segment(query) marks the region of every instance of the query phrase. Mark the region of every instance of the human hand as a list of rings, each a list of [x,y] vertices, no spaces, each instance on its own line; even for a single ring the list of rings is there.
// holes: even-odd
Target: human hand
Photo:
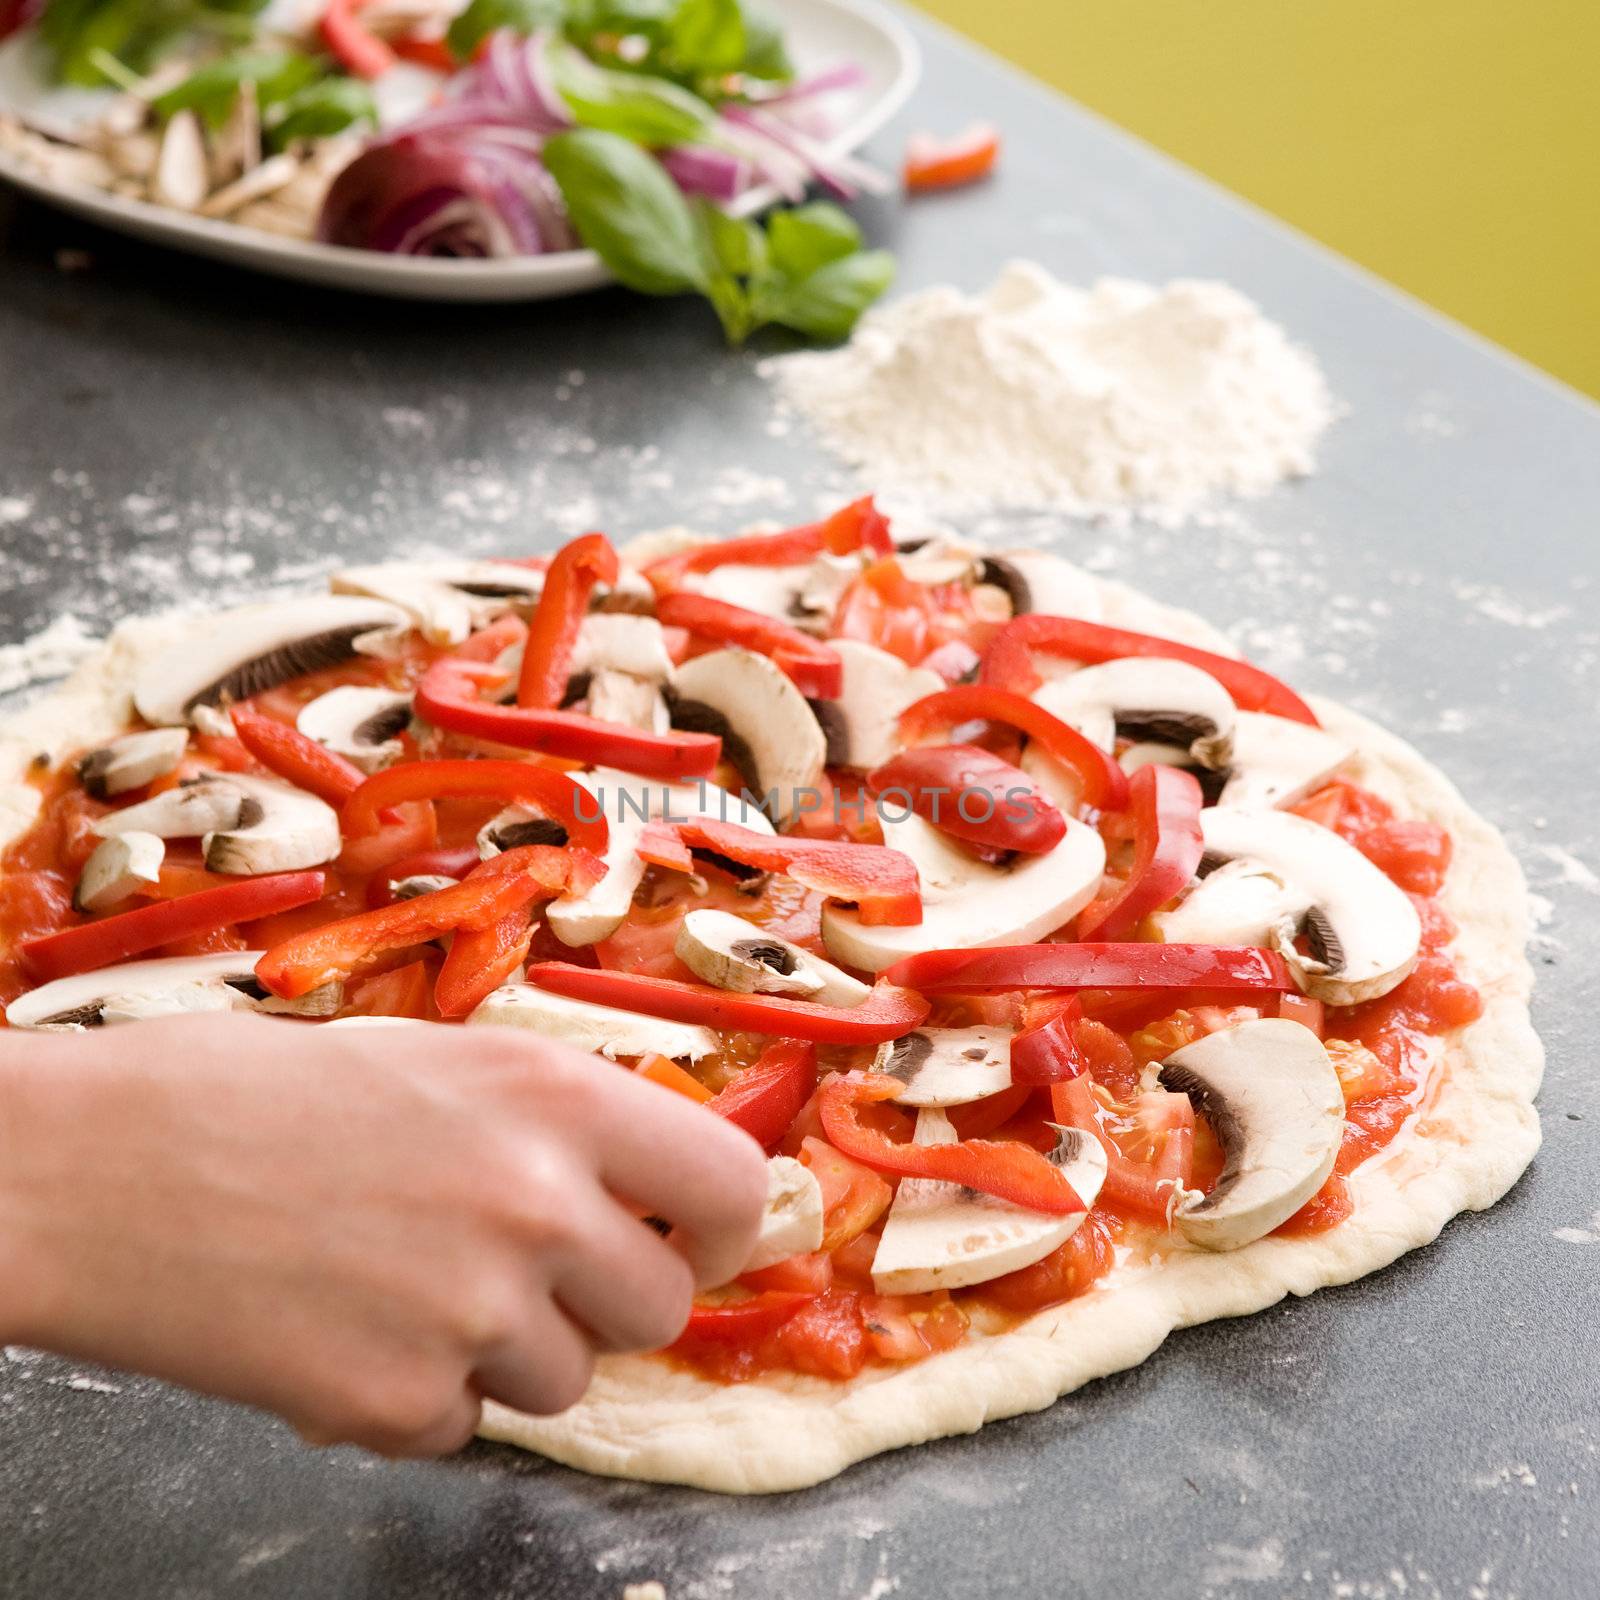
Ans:
[[[154,1375],[281,1414],[314,1443],[354,1442],[391,1455],[449,1452],[471,1437],[484,1396],[536,1414],[560,1411],[584,1393],[597,1351],[656,1349],[682,1331],[695,1287],[728,1280],[749,1254],[765,1198],[762,1152],[741,1130],[614,1064],[547,1040],[500,1028],[331,1028],[231,1015],[142,1022],[68,1037],[0,1033],[0,1337]],[[671,1243],[638,1218],[648,1213],[676,1225]]]

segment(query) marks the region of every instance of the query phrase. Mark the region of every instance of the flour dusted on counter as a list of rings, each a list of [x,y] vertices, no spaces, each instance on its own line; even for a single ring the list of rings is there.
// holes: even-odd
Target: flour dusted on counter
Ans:
[[[946,285],[906,296],[864,317],[850,342],[837,350],[791,354],[761,364],[787,408],[797,412],[875,488],[936,510],[1053,509],[1084,515],[1142,515],[1177,526],[1215,492],[1260,495],[1285,479],[1313,471],[1315,442],[1334,412],[1319,366],[1246,297],[1222,283],[1180,279],[1161,288],[1121,279],[1103,279],[1088,291],[1063,284],[1035,263],[1013,262],[986,293],[974,297]]]

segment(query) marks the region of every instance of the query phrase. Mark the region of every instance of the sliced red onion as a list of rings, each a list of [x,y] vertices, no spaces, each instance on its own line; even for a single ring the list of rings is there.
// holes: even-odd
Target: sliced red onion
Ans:
[[[723,120],[764,136],[804,162],[820,183],[841,198],[850,199],[859,190],[875,193],[886,193],[892,185],[887,177],[873,168],[848,156],[830,154],[814,141],[785,124],[780,117],[754,108],[730,104],[721,109]]]
[[[843,63],[837,66],[785,85],[777,85],[769,89],[757,89],[747,86],[746,92],[751,102],[766,105],[790,103],[847,88],[859,87],[867,81],[865,69],[854,63]]]
[[[714,200],[726,202],[737,198],[749,186],[754,163],[739,154],[707,146],[684,145],[657,152],[660,162],[681,189],[688,193],[704,195]]]

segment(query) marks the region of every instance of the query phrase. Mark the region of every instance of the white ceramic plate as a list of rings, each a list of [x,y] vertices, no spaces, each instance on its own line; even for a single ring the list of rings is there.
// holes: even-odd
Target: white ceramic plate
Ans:
[[[200,218],[95,189],[50,183],[28,170],[14,157],[0,151],[0,177],[51,204],[113,230],[159,244],[289,278],[383,296],[429,300],[504,302],[566,296],[606,284],[611,276],[592,251],[582,250],[503,260],[459,260],[406,257],[291,240],[225,222]],[[830,104],[840,129],[826,146],[833,156],[854,152],[902,107],[920,74],[920,54],[914,40],[898,20],[871,0],[784,0],[778,8],[792,56],[801,76],[849,60],[865,73],[861,85],[835,93]],[[0,46],[0,110],[37,109],[43,97],[23,39]],[[765,188],[743,197],[740,212],[763,209],[778,198]],[[56,92],[48,102],[55,116],[71,115],[72,97]]]

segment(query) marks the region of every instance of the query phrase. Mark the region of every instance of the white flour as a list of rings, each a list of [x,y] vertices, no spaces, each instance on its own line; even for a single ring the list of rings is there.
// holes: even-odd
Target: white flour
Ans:
[[[1238,292],[1220,283],[1180,279],[1162,288],[1108,278],[1086,291],[1063,284],[1034,263],[1015,262],[979,297],[944,285],[902,298],[863,319],[850,342],[840,349],[778,357],[761,364],[786,406],[803,415],[827,445],[857,467],[872,488],[940,511],[1034,508],[1116,517],[1138,512],[1170,527],[1183,524],[1202,502],[1219,491],[1255,496],[1314,468],[1314,444],[1334,412],[1316,361]]]

